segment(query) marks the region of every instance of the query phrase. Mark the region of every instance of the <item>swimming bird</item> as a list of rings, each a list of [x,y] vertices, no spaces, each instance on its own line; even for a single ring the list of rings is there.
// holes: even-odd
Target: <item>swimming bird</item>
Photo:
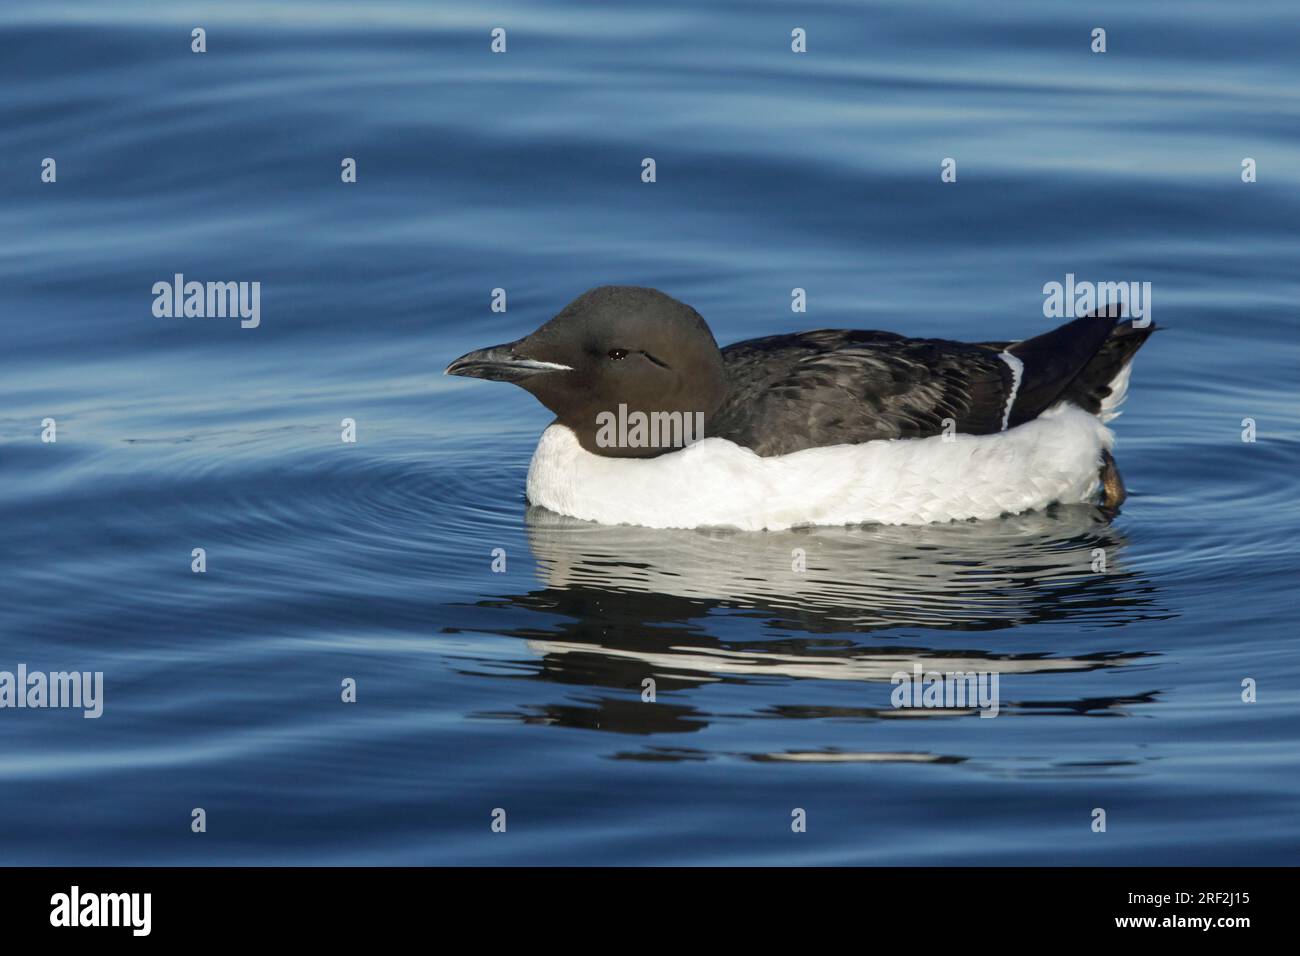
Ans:
[[[877,331],[826,329],[756,338],[720,348],[697,310],[653,288],[605,285],[584,293],[535,331],[513,342],[467,353],[446,367],[447,374],[515,383],[557,416],[541,436],[526,477],[528,501],[562,514],[603,523],[668,528],[729,527],[777,530],[804,525],[911,524],[1000,517],[1062,503],[1094,502],[1116,511],[1126,494],[1111,452],[1115,438],[1107,426],[1126,395],[1132,358],[1155,328],[1121,320],[1122,308],[1112,305],[1024,341],[967,343]]]

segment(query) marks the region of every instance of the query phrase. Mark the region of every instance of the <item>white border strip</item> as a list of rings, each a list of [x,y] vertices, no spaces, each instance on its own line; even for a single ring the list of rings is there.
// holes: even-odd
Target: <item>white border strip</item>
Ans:
[[[1011,391],[1006,403],[1003,416],[1001,430],[1006,432],[1008,425],[1009,417],[1022,380],[1024,364],[1019,358],[1007,351],[1003,351],[998,354],[1010,368],[1013,376]]]

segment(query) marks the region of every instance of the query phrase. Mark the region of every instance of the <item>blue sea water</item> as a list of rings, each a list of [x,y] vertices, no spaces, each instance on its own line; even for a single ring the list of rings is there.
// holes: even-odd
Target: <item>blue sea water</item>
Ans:
[[[1297,629],[1300,142],[1300,9],[1293,3],[741,3],[63,3],[0,6],[0,669],[103,671],[104,712],[0,709],[0,864],[1291,864],[1300,848],[1300,640]],[[1132,497],[1114,522],[1080,506],[980,523],[757,534],[600,528],[526,507],[526,464],[549,415],[521,390],[440,374],[461,352],[522,336],[589,286],[651,284],[697,307],[722,342],[809,327],[873,328],[973,340],[1025,337],[1048,328],[1041,287],[1070,273],[1085,281],[1151,281],[1157,333],[1138,357],[1116,451]],[[998,672],[1000,716],[892,708],[890,675],[913,666]],[[261,282],[261,323],[153,316],[153,283],[186,279]],[[489,51],[492,28],[507,29],[507,53]],[[1090,52],[1092,28],[1107,29],[1107,53]],[[807,289],[808,313],[790,312],[794,287]],[[793,28],[806,28],[808,53],[790,52]],[[342,158],[356,158],[357,183],[341,183]],[[939,181],[944,157],[957,160],[957,183]],[[191,53],[192,28],[206,29],[207,53]],[[191,573],[192,548],[206,549],[207,573]],[[641,182],[642,158],[657,160],[657,182]],[[490,310],[492,289],[507,289],[507,312]],[[807,551],[807,572],[791,572],[792,549]]]

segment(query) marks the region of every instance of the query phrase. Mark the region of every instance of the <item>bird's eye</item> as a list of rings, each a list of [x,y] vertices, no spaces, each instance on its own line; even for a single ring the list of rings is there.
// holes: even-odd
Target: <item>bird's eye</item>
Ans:
[[[611,349],[607,354],[610,359],[616,361],[624,359],[628,354],[626,350],[620,349]]]

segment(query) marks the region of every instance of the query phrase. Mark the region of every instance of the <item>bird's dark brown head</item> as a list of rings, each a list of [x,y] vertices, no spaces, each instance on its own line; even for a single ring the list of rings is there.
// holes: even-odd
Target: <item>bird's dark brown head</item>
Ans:
[[[574,430],[585,450],[611,457],[651,457],[681,446],[665,440],[637,444],[637,414],[665,426],[688,415],[691,422],[706,422],[726,393],[721,354],[707,324],[694,309],[655,289],[607,285],[584,293],[530,335],[510,343],[468,353],[447,366],[447,374],[512,382],[527,390],[558,417],[556,421]],[[662,438],[664,432],[657,427],[650,438]],[[617,441],[609,442],[611,421]]]

